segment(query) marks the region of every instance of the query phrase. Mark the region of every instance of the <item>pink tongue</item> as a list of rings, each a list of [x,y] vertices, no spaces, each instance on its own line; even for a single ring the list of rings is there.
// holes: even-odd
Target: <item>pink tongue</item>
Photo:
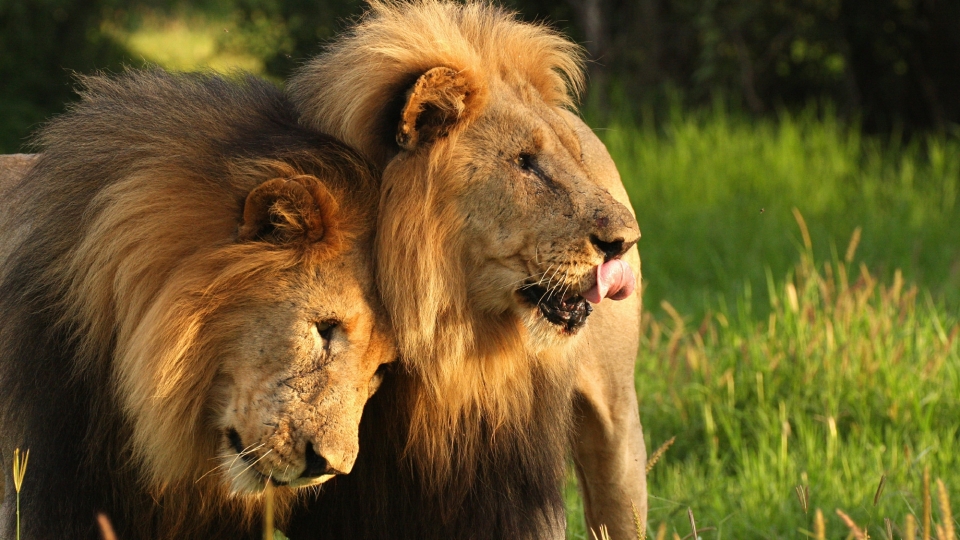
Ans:
[[[636,280],[631,268],[627,263],[619,259],[614,259],[596,267],[597,274],[596,284],[591,288],[582,294],[585,299],[594,304],[598,304],[604,298],[610,298],[614,300],[623,300],[632,294],[636,285]]]

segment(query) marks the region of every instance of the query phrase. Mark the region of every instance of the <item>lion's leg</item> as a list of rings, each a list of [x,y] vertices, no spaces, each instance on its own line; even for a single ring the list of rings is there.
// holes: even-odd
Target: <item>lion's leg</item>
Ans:
[[[575,403],[577,417],[573,445],[573,454],[584,503],[587,526],[599,532],[600,524],[606,525],[613,540],[627,540],[636,538],[632,504],[636,507],[645,524],[647,511],[646,475],[646,453],[634,381],[634,368],[637,350],[639,301],[635,297],[618,303],[604,301],[593,314],[588,332],[581,343],[577,360],[581,363]]]

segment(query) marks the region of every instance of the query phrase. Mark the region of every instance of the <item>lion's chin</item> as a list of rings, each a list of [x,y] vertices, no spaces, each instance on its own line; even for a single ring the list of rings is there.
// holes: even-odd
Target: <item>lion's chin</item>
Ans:
[[[336,475],[330,474],[309,478],[299,478],[286,482],[274,480],[270,480],[259,472],[253,471],[246,471],[233,478],[232,485],[232,492],[237,495],[257,495],[262,493],[266,489],[267,481],[271,482],[278,487],[284,487],[295,490],[297,489],[320,485],[334,478]]]
[[[563,335],[575,335],[585,324],[593,308],[581,295],[563,296],[536,284],[526,284],[517,291],[522,301],[534,310],[536,316],[550,324]]]
[[[288,486],[292,488],[299,488],[319,485],[328,481],[337,476],[332,474],[328,474],[312,478],[300,478],[289,482]]]

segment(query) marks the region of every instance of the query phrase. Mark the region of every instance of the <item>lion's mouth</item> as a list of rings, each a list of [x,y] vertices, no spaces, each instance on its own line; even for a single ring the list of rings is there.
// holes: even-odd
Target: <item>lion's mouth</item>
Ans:
[[[267,475],[257,469],[256,465],[261,459],[254,457],[252,452],[244,448],[240,435],[235,429],[231,428],[227,430],[226,434],[230,447],[236,451],[236,455],[242,463],[246,465],[243,469],[243,473],[253,475],[256,479],[257,486],[265,487],[267,483],[271,483],[275,486],[288,486],[291,488],[295,488],[318,485],[323,483],[335,477],[337,474],[323,474],[316,476],[303,476],[287,481],[281,480],[272,475]]]
[[[535,283],[528,283],[519,289],[520,295],[530,304],[538,309],[540,314],[549,322],[560,327],[565,333],[573,333],[583,326],[593,309],[591,305],[580,295],[563,296],[556,291],[550,290]]]

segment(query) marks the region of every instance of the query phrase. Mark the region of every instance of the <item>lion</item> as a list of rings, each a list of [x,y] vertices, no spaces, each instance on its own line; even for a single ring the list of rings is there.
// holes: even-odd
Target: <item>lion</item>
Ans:
[[[382,169],[376,243],[377,283],[396,336],[402,366],[368,405],[361,428],[362,453],[353,473],[326,484],[314,520],[291,533],[321,532],[321,537],[438,539],[563,538],[564,532],[563,483],[566,451],[572,446],[590,528],[606,525],[615,539],[635,537],[633,505],[646,517],[645,451],[633,375],[639,335],[639,227],[616,169],[602,144],[572,111],[583,81],[581,48],[544,26],[519,22],[514,14],[484,2],[458,3],[446,0],[375,1],[360,22],[294,75],[286,87],[304,126],[342,139]]]
[[[309,495],[330,478],[350,472],[357,458],[360,414],[396,355],[387,318],[376,293],[371,257],[377,190],[374,172],[359,155],[334,139],[300,128],[291,105],[274,85],[249,77],[238,80],[209,75],[174,75],[159,70],[82,78],[82,101],[40,131],[41,153],[32,163],[8,159],[1,201],[3,251],[0,272],[0,452],[11,457],[15,447],[31,449],[20,509],[24,539],[97,538],[96,513],[107,514],[119,538],[259,538],[266,484],[275,486],[278,525],[309,509]],[[6,490],[0,536],[12,537],[15,507],[13,489]]]

